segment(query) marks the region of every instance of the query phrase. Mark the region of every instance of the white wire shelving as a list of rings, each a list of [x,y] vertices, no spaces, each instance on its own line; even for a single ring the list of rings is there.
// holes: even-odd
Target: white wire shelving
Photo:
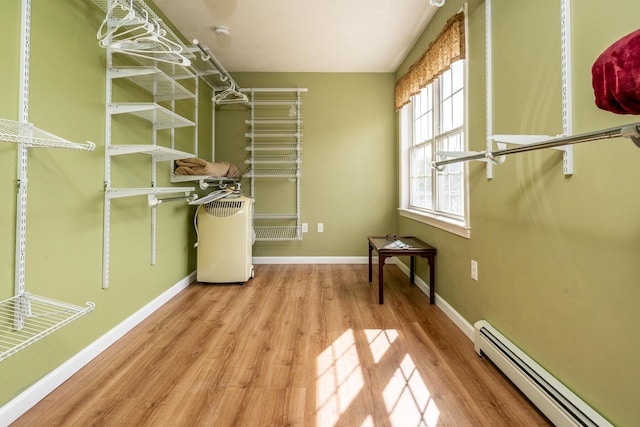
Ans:
[[[16,295],[0,302],[0,362],[93,310],[96,305],[88,301],[84,307],[73,305],[25,292],[24,276],[26,245],[26,222],[17,226],[22,228],[18,238],[19,242],[16,263],[17,274]],[[36,127],[30,123],[23,123],[12,120],[0,118],[0,141],[19,144],[25,148],[50,148],[92,151],[96,148],[94,142],[80,143],[72,142]],[[23,214],[18,216],[26,217],[26,166],[20,184],[21,189],[25,194],[21,199],[18,208]]]
[[[193,98],[196,95],[191,91],[187,89],[176,80],[174,72],[173,76],[165,72],[159,66],[141,66],[137,67],[114,67],[108,71],[110,78],[114,79],[121,78],[125,78],[142,88],[150,93],[155,93],[156,100],[161,101],[185,99]],[[195,77],[186,71],[184,78]]]
[[[94,142],[78,143],[70,141],[36,127],[29,120],[29,114],[31,7],[31,0],[22,1],[20,28],[20,53],[21,57],[18,90],[20,94],[18,110],[20,115],[20,120],[0,119],[0,141],[17,144],[17,187],[15,229],[15,249],[14,296],[0,302],[0,362],[36,342],[94,309],[95,305],[89,301],[86,307],[79,307],[58,301],[30,294],[26,290],[27,214],[28,184],[28,161],[30,148],[56,148],[87,151],[92,151],[96,148]]]
[[[271,152],[288,151],[286,152],[292,151],[301,150],[297,143],[283,142],[280,143],[276,142],[270,142],[268,143],[254,144],[250,146],[245,147],[245,150],[251,152],[255,152],[266,151]]]
[[[118,102],[109,105],[109,112],[111,115],[124,114],[131,114],[153,123],[156,129],[173,129],[183,127],[195,126],[195,122],[191,121],[164,107],[155,103],[145,102]]]
[[[302,138],[302,133],[293,131],[279,130],[259,130],[261,131],[250,132],[245,134],[245,137],[250,138]]]
[[[0,361],[5,359],[65,326],[82,316],[94,310],[95,304],[87,301],[86,306],[78,306],[38,296],[26,292],[0,302]]]
[[[301,160],[299,156],[290,154],[288,155],[270,155],[254,155],[244,161],[247,164],[273,164],[277,165],[284,164],[300,164]]]
[[[199,73],[191,64],[197,58],[192,47],[184,43],[143,0],[92,0],[105,14],[101,25],[97,32],[98,45],[105,48],[106,56],[105,173],[103,263],[103,288],[109,288],[111,203],[115,200],[146,195],[151,217],[151,265],[156,265],[156,237],[157,221],[156,208],[164,203],[155,196],[171,194],[184,194],[184,197],[170,197],[174,201],[188,200],[196,187],[157,187],[157,163],[195,157],[198,151],[198,107]],[[112,187],[112,157],[140,154],[151,157],[150,168],[150,186],[145,188]],[[151,123],[150,141],[132,144],[114,135],[113,128],[122,125],[117,117],[123,115],[132,116]],[[114,88],[117,84],[120,93],[132,87],[144,91],[139,102],[127,102],[114,96]],[[175,132],[179,128],[192,128],[193,152],[176,150],[179,135],[181,144],[191,138]],[[160,139],[159,132],[167,132],[168,139]],[[172,179],[172,183],[183,182]],[[159,141],[169,141],[161,145]]]
[[[12,120],[0,118],[0,141],[22,144],[27,147],[32,148],[38,147],[43,148],[59,148],[92,151],[95,147],[94,142],[80,143],[72,142],[45,131],[36,127],[30,123],[23,123]]]
[[[250,88],[242,90],[249,95],[250,118],[244,122],[249,126],[245,136],[250,142],[245,149],[250,154],[244,163],[250,166],[242,177],[250,180],[251,196],[259,202],[261,197],[270,198],[270,191],[277,191],[281,196],[291,192],[291,201],[285,198],[284,202],[295,208],[290,212],[274,214],[254,211],[254,227],[257,241],[273,241],[302,240],[300,209],[300,191],[302,139],[303,135],[302,128],[303,121],[301,109],[302,105],[301,94],[308,90],[304,88]],[[263,180],[271,180],[270,184],[262,185]]]
[[[300,240],[300,229],[296,226],[254,226],[257,241],[281,241]]]
[[[293,213],[264,213],[260,214],[256,214],[254,215],[254,219],[258,220],[285,219],[295,219],[297,218],[297,214]]]
[[[194,154],[160,146],[149,144],[133,144],[131,145],[113,145],[107,148],[108,154],[112,156],[132,154],[144,154],[152,157],[157,161],[167,161],[180,159],[194,157]]]
[[[297,169],[248,169],[242,177],[249,178],[289,178],[294,179],[300,177],[300,171]]]

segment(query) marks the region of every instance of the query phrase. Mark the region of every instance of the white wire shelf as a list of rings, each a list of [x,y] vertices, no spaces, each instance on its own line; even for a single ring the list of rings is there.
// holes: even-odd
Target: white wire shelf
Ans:
[[[300,227],[294,226],[280,226],[278,227],[254,227],[256,234],[256,241],[277,241],[298,240],[302,240]]]
[[[157,129],[167,129],[183,127],[195,126],[195,123],[179,115],[174,112],[155,103],[150,103],[123,102],[119,103],[114,103],[109,106],[109,113],[113,115],[118,114],[125,114],[129,113],[153,123]]]
[[[256,220],[297,220],[299,216],[295,213],[254,213],[253,217]]]
[[[301,105],[301,101],[297,100],[286,100],[274,99],[272,100],[254,100],[250,102],[257,106],[297,106]]]
[[[197,74],[193,69],[193,67],[189,67],[175,63],[156,61],[150,58],[136,57],[127,56],[128,58],[133,60],[137,63],[144,67],[156,68],[174,80],[193,79]],[[124,52],[114,52],[116,53],[125,54]]]
[[[296,151],[294,152],[301,151],[301,147],[299,143],[292,142],[284,143],[273,143],[269,142],[271,143],[255,144],[245,147],[246,151],[254,152],[261,151]]]
[[[150,93],[155,94],[156,99],[160,101],[170,100],[189,99],[194,98],[195,95],[158,67],[115,67],[109,71],[109,78],[125,78]]]
[[[248,159],[246,159],[244,163],[249,164],[301,164],[300,156],[294,154],[292,155],[255,155]]]
[[[105,191],[106,197],[110,199],[130,197],[149,195],[170,194],[183,193],[187,196],[196,189],[194,187],[151,187],[147,188],[110,188]]]
[[[134,154],[145,154],[153,157],[158,161],[166,161],[187,158],[192,158],[196,155],[190,153],[155,145],[111,145],[108,149],[108,154],[112,156]]]
[[[298,178],[300,174],[299,175],[299,170],[295,169],[249,169],[244,175],[244,177],[249,178]]]
[[[16,121],[0,118],[0,141],[10,142],[14,143],[23,144],[29,147],[54,148],[59,148],[92,151],[95,149],[95,144],[89,141],[85,144],[72,142],[40,129],[29,123],[21,123]]]
[[[5,359],[95,309],[95,304],[87,301],[86,306],[77,306],[46,298],[41,297],[27,293],[23,293],[0,302],[0,361]]]
[[[262,131],[249,132],[244,135],[249,138],[252,138],[250,137],[259,138],[301,138],[303,133],[294,131],[281,130],[275,131],[277,130],[270,131],[260,130]]]
[[[300,120],[293,118],[271,118],[269,119],[261,119],[245,120],[245,124],[256,125],[271,125],[288,124],[292,125],[303,124],[303,120],[301,118]]]

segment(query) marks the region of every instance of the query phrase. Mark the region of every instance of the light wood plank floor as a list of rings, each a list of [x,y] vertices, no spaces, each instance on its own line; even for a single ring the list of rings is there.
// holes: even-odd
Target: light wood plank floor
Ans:
[[[377,278],[369,285],[366,265],[256,265],[256,277],[243,286],[192,284],[15,422],[14,426],[358,426],[475,426],[545,426],[550,425],[488,361],[477,356],[469,339],[415,287],[409,287],[408,279],[396,266],[385,266],[385,305],[377,305]]]

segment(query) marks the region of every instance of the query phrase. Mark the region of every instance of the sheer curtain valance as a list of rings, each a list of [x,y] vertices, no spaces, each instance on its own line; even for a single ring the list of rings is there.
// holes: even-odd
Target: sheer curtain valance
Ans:
[[[410,102],[410,98],[447,70],[454,61],[465,58],[465,35],[464,14],[460,12],[449,19],[444,28],[436,39],[423,54],[395,84],[395,106],[396,110]]]

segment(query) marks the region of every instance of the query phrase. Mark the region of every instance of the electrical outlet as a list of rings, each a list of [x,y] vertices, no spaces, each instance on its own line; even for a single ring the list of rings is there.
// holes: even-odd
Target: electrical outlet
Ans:
[[[478,265],[477,261],[473,260],[471,260],[471,278],[476,281],[478,280]]]
[[[322,233],[324,230],[324,228],[323,223],[318,223],[317,226],[317,231],[318,233]]]
[[[303,233],[307,233],[308,231],[308,224],[306,223],[302,223],[302,231]]]

